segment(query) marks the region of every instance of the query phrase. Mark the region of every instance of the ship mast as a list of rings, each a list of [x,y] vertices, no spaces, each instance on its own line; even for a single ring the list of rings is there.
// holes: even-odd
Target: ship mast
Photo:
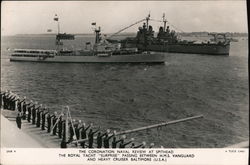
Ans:
[[[57,26],[58,30],[57,28],[58,33],[56,37],[56,43],[57,49],[56,47],[57,51],[59,51],[61,42],[59,37],[58,37],[60,33],[60,29],[59,16],[58,18],[57,14],[55,14],[54,21],[58,22],[57,23]]]
[[[96,44],[100,42],[100,35],[101,27],[100,26],[97,28],[95,28],[95,36],[96,34],[95,38],[95,42]]]
[[[60,33],[60,29],[59,16],[58,18],[57,14],[55,14],[54,21],[58,22],[57,23],[58,31],[58,35]]]
[[[58,27],[58,35],[60,32],[60,25],[59,21],[57,21]]]
[[[148,27],[149,23],[148,23],[150,19],[150,12],[146,18],[146,29],[148,29]]]
[[[165,13],[163,13],[163,21],[164,25],[163,29],[164,33],[166,28],[166,23],[167,21],[165,17]]]
[[[100,35],[101,29],[100,25],[97,29],[96,24],[96,22],[92,22],[94,23],[90,24],[94,26],[94,29],[93,29],[95,33],[95,44],[99,43],[100,41],[100,37],[101,33]]]

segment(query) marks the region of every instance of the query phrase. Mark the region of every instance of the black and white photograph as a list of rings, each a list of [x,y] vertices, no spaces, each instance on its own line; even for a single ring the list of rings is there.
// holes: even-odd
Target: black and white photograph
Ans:
[[[57,149],[59,153],[77,149],[81,152],[73,155],[77,157],[89,150],[96,154],[100,151],[125,151],[115,156],[123,158],[105,158],[101,159],[117,160],[117,163],[134,160],[138,163],[146,162],[146,158],[139,158],[133,150],[143,152],[150,149],[155,152],[147,157],[149,161],[166,163],[168,159],[174,158],[175,149],[215,149],[236,148],[240,150],[229,150],[224,152],[248,152],[249,144],[249,110],[248,43],[247,2],[243,0],[228,1],[223,1],[2,1],[1,8],[1,149],[5,149],[3,153],[20,153],[20,149]],[[166,155],[155,158],[158,151]],[[192,157],[192,154],[182,154],[181,157]],[[91,161],[95,161],[97,157],[92,155]],[[238,164],[247,164],[247,160]],[[172,149],[171,153],[163,152]],[[64,157],[62,153],[58,157]],[[126,157],[124,153],[130,154]]]

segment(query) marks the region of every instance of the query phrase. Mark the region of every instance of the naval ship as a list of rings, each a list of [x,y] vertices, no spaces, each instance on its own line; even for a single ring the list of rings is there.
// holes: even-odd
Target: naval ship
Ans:
[[[13,53],[11,54],[10,61],[19,61],[42,62],[50,62],[73,63],[165,63],[165,58],[164,54],[138,50],[139,49],[134,47],[126,48],[122,48],[120,43],[111,43],[101,37],[101,27],[96,28],[96,23],[91,25],[95,25],[94,31],[95,33],[95,41],[94,45],[89,48],[85,47],[84,49],[78,50],[67,50],[63,48],[63,44],[62,40],[74,40],[75,36],[71,34],[60,33],[59,29],[59,25],[58,18],[53,19],[58,22],[58,32],[56,36],[56,50],[51,50],[29,49],[14,49]],[[91,45],[91,43],[89,42],[85,44]]]
[[[154,36],[154,32],[152,26],[149,25],[149,20],[155,20],[150,18],[150,14],[144,20],[136,22],[138,23],[144,21],[143,26],[139,28],[136,37],[128,37],[124,39],[119,41],[110,39],[107,41],[114,42],[120,42],[123,48],[128,48],[135,47],[142,51],[153,51],[160,52],[183,53],[201,54],[218,55],[229,55],[230,45],[230,40],[225,37],[227,36],[223,33],[212,33],[208,34],[214,38],[207,42],[203,42],[199,43],[194,41],[181,40],[177,34],[174,30],[170,30],[169,26],[166,27],[167,20],[165,18],[165,13],[162,21],[156,20],[158,22],[163,22],[164,25],[160,27],[157,36]]]

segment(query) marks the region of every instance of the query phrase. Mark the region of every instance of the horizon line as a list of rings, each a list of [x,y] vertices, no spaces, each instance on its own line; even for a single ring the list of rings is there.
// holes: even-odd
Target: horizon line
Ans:
[[[17,34],[3,34],[0,36],[11,36],[26,35],[55,35],[58,33],[19,33]],[[213,33],[211,32],[220,33],[228,33],[232,34],[235,33],[244,34],[248,34],[248,32],[236,32],[238,31],[230,32],[220,32],[210,31],[212,32],[204,31],[194,31],[190,32],[175,32],[178,33],[191,33],[189,34],[194,33]],[[65,34],[81,35],[94,35],[94,33],[67,33]],[[120,33],[120,36],[122,34],[136,34],[136,32],[122,32],[124,33]],[[112,33],[104,33],[107,34],[114,34]],[[119,35],[119,34],[117,35],[118,37]]]

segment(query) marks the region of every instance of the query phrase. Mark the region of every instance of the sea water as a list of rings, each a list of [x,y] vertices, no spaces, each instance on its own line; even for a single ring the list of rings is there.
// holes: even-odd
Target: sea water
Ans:
[[[160,129],[154,129],[131,134],[128,138],[134,137],[137,143],[144,141],[148,144],[154,142],[156,147],[164,146],[169,148],[216,147],[222,147],[243,141],[248,139],[249,104],[248,69],[248,51],[247,38],[239,38],[239,42],[231,42],[230,56],[220,56],[189,54],[183,54],[165,53],[166,64],[155,65],[141,64],[137,65],[133,64],[71,64],[51,63],[9,62],[10,52],[6,49],[22,48],[55,49],[55,37],[49,36],[32,36],[8,36],[2,37],[1,50],[1,90],[9,90],[45,105],[49,108],[51,114],[55,111],[60,112],[63,106],[68,105],[74,119],[80,119],[87,124],[93,123],[95,127],[101,126],[102,130],[108,129],[122,131],[197,115],[204,115],[204,118],[167,126]],[[78,49],[86,47],[85,43],[94,39],[92,36],[80,36],[74,41],[67,41],[66,45],[70,48]]]

